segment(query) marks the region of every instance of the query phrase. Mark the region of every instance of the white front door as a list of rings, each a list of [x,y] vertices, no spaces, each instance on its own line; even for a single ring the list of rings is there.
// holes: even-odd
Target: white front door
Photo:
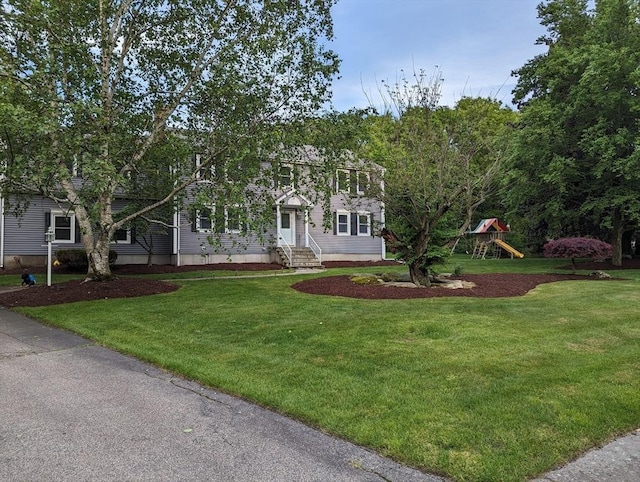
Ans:
[[[290,246],[295,246],[295,213],[292,211],[281,211],[280,216],[281,216],[280,223],[280,233],[285,242]]]

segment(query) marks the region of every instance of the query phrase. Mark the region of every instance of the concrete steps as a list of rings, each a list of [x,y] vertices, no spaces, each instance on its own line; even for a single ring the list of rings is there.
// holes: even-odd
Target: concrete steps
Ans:
[[[291,261],[288,257],[284,249],[279,247],[276,250],[279,256],[281,262],[285,267],[292,268],[319,268],[322,266],[312,249],[306,247],[302,248],[291,248]]]

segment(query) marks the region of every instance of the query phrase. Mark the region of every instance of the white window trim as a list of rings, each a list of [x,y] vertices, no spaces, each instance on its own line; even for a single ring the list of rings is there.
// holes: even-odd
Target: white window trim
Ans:
[[[337,169],[336,174],[336,193],[341,193],[350,194],[350,174],[351,176],[350,170],[346,169]],[[346,186],[340,186],[340,174],[344,174]]]
[[[365,186],[363,186],[361,180],[361,176],[363,176],[366,180],[366,186],[369,186],[371,181],[370,174],[367,172],[361,171],[357,171],[356,175],[357,183],[357,194],[359,195],[363,195],[366,193],[365,190]]]
[[[232,229],[229,227],[230,221],[230,210],[236,210],[240,211],[245,208],[241,205],[233,205],[225,207],[225,233],[230,234],[240,234],[243,230],[243,223],[242,219],[239,219],[239,229]]]
[[[123,240],[117,240],[115,237],[115,232],[114,234],[114,238],[111,242],[111,244],[131,244],[132,241],[131,230],[132,229],[128,228],[126,230],[126,238]],[[117,231],[124,230],[126,229],[122,228]]]
[[[195,155],[196,179],[196,180],[202,182],[209,182],[209,183],[213,182],[213,178],[215,177],[215,166],[212,164],[209,168],[210,173],[210,177],[204,176],[203,175],[201,167],[202,163],[202,155],[197,153]]]
[[[209,228],[201,228],[201,210],[196,210],[194,214],[195,216],[195,220],[196,232],[201,233],[210,233],[214,232],[215,226],[215,205],[211,205],[206,208],[210,211],[209,219],[211,227]]]
[[[347,211],[341,210],[336,210],[336,236],[351,236],[351,213]],[[340,215],[345,215],[347,218],[347,222],[346,224],[347,228],[347,232],[340,232],[340,224],[339,219]]]
[[[53,229],[54,233],[54,238],[53,242],[58,243],[75,244],[75,236],[76,238],[75,229],[75,213],[68,211],[52,210],[50,213],[50,225]],[[56,226],[55,221],[57,217],[70,219],[70,239],[59,239],[55,237]]]
[[[295,188],[294,169],[294,165],[289,163],[280,163],[277,167],[278,170],[277,175],[278,187],[283,190]],[[286,184],[282,182],[282,176],[279,170],[284,167],[288,168],[290,172],[289,177],[289,182],[290,183]]]
[[[357,228],[357,236],[371,236],[371,213],[366,211],[360,211],[356,213],[358,217]],[[360,222],[360,216],[366,216],[367,221],[366,224],[367,228],[367,232],[366,233],[362,233],[360,232],[360,228],[362,224]]]

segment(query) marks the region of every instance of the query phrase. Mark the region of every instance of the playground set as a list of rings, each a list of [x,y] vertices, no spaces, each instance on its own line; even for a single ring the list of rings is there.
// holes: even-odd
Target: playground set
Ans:
[[[505,252],[512,258],[524,258],[523,254],[504,241],[505,234],[510,232],[510,227],[497,218],[489,218],[487,219],[482,219],[474,230],[470,231],[470,234],[475,236],[475,240],[472,258],[484,259],[488,258],[501,258]]]

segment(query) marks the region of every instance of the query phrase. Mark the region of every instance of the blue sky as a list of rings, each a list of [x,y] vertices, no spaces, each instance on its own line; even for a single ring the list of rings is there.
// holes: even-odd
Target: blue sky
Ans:
[[[441,104],[451,106],[463,96],[488,96],[500,100],[506,105],[511,105],[512,92],[516,81],[510,74],[536,55],[544,52],[544,47],[535,45],[536,39],[546,32],[537,17],[536,7],[540,0],[340,0],[332,9],[335,39],[331,46],[342,60],[340,76],[333,84],[334,106],[339,112],[354,107],[366,107],[370,105],[365,91],[374,102],[380,99],[377,86],[383,80],[395,83],[402,69],[408,74],[423,68],[429,76],[439,67],[444,79]]]

